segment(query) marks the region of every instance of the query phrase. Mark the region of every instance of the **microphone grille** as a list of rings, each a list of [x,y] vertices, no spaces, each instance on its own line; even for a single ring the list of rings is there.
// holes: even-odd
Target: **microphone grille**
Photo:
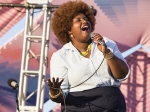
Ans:
[[[94,37],[93,34],[95,33],[91,32],[90,35],[90,36],[93,41]]]
[[[17,82],[15,79],[10,78],[7,82],[7,84],[11,87],[13,87],[11,83],[14,82],[18,83]]]

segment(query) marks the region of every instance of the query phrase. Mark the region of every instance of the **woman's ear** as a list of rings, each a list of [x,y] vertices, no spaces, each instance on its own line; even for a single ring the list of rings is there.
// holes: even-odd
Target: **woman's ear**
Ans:
[[[70,31],[68,31],[68,34],[71,35],[73,33]]]
[[[69,36],[72,38],[74,38],[73,33],[70,31],[68,31]]]

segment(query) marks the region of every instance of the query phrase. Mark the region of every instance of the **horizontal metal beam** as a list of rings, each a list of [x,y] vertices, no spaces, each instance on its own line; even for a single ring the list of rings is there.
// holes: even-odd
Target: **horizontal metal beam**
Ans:
[[[27,4],[29,3],[23,4],[10,4],[6,3],[2,3],[1,2],[0,7],[20,7],[28,9],[31,8],[37,9],[46,8],[58,8],[59,6],[60,5],[56,5],[42,4]]]
[[[22,4],[13,4],[9,3],[11,4],[2,3],[1,2],[0,7],[20,7],[28,9],[32,8],[37,9],[48,8],[49,9],[54,8],[58,8],[59,6],[60,5],[56,5],[42,4],[28,4],[30,3]],[[94,16],[96,16],[97,12],[96,8],[95,10],[93,6],[89,6],[91,9]]]

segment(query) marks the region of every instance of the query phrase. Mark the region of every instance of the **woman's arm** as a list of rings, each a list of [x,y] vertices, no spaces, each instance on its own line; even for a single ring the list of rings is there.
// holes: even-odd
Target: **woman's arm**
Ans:
[[[101,40],[105,43],[104,39],[103,38],[100,34],[94,34],[94,41],[97,45],[98,49],[104,54],[106,61],[107,59],[108,64],[113,76],[117,79],[121,79],[125,78],[125,77],[128,73],[129,70],[127,64],[122,60],[116,56],[108,49],[106,44],[103,45],[98,43],[99,40]],[[121,56],[122,58],[122,56],[119,50],[118,49],[117,45],[115,45],[114,50],[114,54],[116,51],[116,54]]]
[[[128,67],[126,63],[122,60],[117,57],[113,54],[110,53],[113,53],[109,50],[107,50],[107,51],[104,55],[105,57],[108,53],[112,55],[111,58],[111,59],[106,58],[107,61],[111,71],[113,75],[116,79],[121,79],[125,78],[125,77],[128,73]]]

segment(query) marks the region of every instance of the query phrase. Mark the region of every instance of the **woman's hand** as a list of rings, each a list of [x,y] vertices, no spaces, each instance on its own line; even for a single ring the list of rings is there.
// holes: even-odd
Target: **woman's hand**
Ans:
[[[113,75],[116,79],[120,79],[124,78],[127,74],[128,72],[128,68],[125,62],[120,59],[114,55],[112,53],[108,48],[107,50],[107,45],[106,45],[104,40],[102,36],[100,34],[96,33],[93,34],[94,38],[94,41],[97,45],[98,49],[105,55],[105,59],[107,59],[108,64],[111,71]],[[105,44],[103,45],[104,44],[99,44],[98,41],[100,40]]]
[[[48,80],[48,86],[50,91],[52,95],[55,95],[59,93],[60,91],[59,90],[61,85],[64,80],[63,78],[59,83],[59,78],[56,78],[56,80],[53,76],[52,81],[49,79]]]
[[[93,39],[95,43],[96,43],[99,50],[104,54],[109,52],[108,48],[107,50],[107,45],[106,45],[104,40],[102,36],[100,34],[96,33],[93,34],[94,38],[95,39]],[[100,40],[105,44],[100,44],[99,41]]]
[[[49,89],[50,91],[50,99],[55,102],[60,103],[61,103],[65,100],[62,99],[64,98],[62,93],[60,91],[60,87],[64,79],[62,79],[59,83],[59,78],[56,78],[56,80],[53,76],[52,81],[49,79],[47,80]],[[52,98],[52,96],[53,96],[53,97]]]

